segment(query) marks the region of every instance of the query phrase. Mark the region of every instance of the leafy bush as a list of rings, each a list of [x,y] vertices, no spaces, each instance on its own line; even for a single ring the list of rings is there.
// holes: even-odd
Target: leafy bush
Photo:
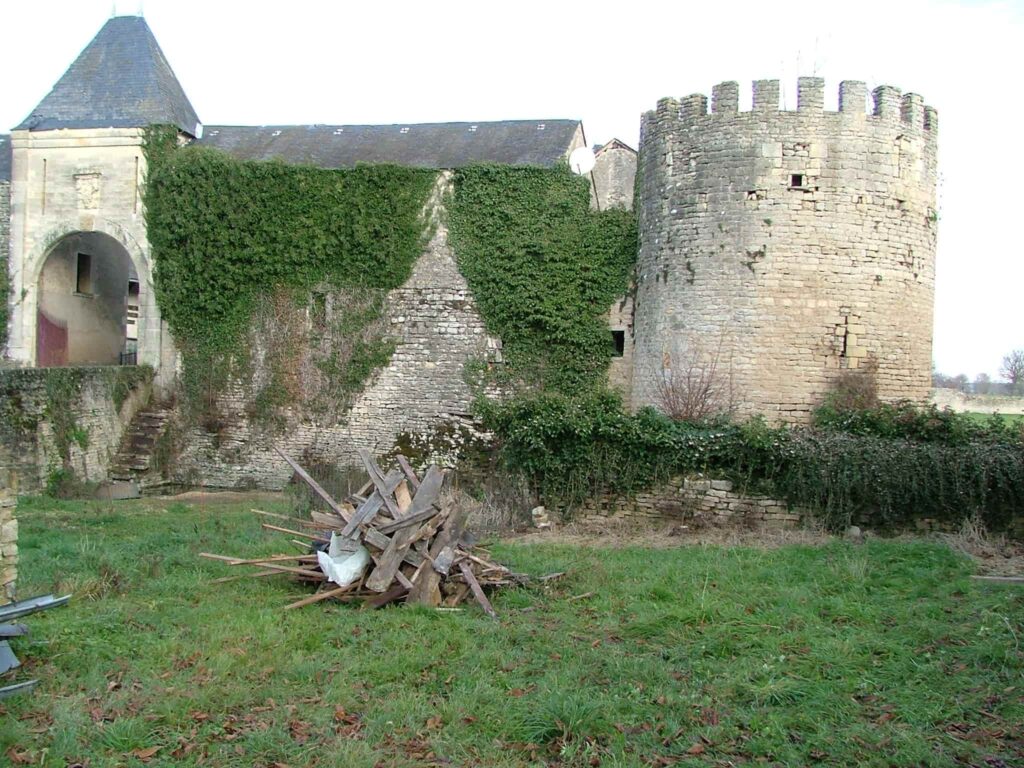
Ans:
[[[923,517],[957,521],[979,514],[991,529],[1005,528],[1024,503],[1024,452],[1016,434],[987,428],[969,438],[949,428],[955,439],[938,440],[939,428],[903,427],[908,434],[920,428],[928,438],[914,439],[901,434],[874,434],[863,424],[874,424],[865,416],[860,433],[838,431],[842,422],[832,422],[829,429],[771,428],[758,418],[742,424],[697,424],[674,421],[648,408],[630,416],[615,394],[600,390],[574,397],[552,392],[519,397],[504,404],[487,404],[483,415],[500,440],[503,462],[514,471],[523,473],[546,502],[571,505],[603,491],[629,493],[679,474],[702,472],[732,479],[745,489],[772,494],[794,505],[816,511],[830,528],[839,529],[865,516],[877,526],[904,527]],[[928,425],[927,409],[917,418]],[[906,406],[899,411],[910,421]]]

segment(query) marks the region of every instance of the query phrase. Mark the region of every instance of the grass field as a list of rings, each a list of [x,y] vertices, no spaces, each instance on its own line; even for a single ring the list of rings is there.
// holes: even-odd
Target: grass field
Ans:
[[[992,420],[993,414],[974,412],[966,412],[963,414],[978,424],[989,424]],[[1000,417],[1008,424],[1020,424],[1024,423],[1024,414],[1000,414]]]
[[[875,540],[860,547],[838,542],[823,547],[619,549],[504,543],[493,548],[503,562],[534,575],[563,570],[569,574],[549,586],[506,591],[493,598],[501,623],[490,621],[472,605],[459,614],[399,608],[370,612],[323,604],[285,614],[279,609],[302,590],[285,579],[210,584],[212,579],[238,570],[195,557],[201,551],[251,555],[283,551],[284,540],[263,533],[244,505],[123,502],[117,505],[35,500],[20,507],[22,594],[73,591],[71,607],[29,618],[34,635],[15,645],[26,666],[10,679],[40,678],[37,694],[1,702],[0,752],[9,764],[56,766],[510,766],[949,765],[1010,766],[1024,762],[1024,589],[977,585],[968,578],[971,564],[938,543]]]

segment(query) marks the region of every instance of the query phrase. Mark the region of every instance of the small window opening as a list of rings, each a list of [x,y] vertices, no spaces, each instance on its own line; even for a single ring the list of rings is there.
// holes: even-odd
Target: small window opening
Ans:
[[[90,295],[92,292],[91,267],[91,255],[83,253],[77,253],[77,260],[76,283],[76,293]]]
[[[625,341],[625,330],[613,330],[611,331],[614,348],[614,357],[624,357]]]
[[[790,188],[802,188],[804,185],[804,174],[792,174],[790,182]]]

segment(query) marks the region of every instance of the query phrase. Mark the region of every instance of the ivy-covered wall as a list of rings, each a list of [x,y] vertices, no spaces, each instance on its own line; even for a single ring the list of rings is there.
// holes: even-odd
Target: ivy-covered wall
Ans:
[[[75,368],[0,369],[0,478],[12,478],[19,492],[56,491],[75,483],[95,483],[106,479],[110,460],[118,449],[124,430],[137,410],[149,399],[153,371],[147,367],[81,367]]]
[[[400,434],[423,433],[442,423],[469,423],[480,377],[508,393],[523,387],[597,387],[603,380],[613,349],[605,317],[613,300],[625,292],[635,254],[636,231],[631,213],[591,213],[588,184],[562,167],[552,169],[481,166],[442,173],[382,166],[333,171],[237,160],[211,150],[174,147],[167,134],[153,129],[148,139],[147,222],[154,255],[158,300],[182,353],[182,406],[171,474],[183,482],[222,486],[280,487],[291,475],[273,448],[281,447],[310,461],[340,464],[356,462],[356,447],[386,453]]]

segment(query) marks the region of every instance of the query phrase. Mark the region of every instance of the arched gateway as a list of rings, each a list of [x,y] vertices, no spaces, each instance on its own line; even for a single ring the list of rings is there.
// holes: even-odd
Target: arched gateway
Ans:
[[[47,253],[38,277],[38,299],[36,317],[36,362],[40,366],[135,363],[138,343],[140,283],[138,274],[125,247],[111,236],[101,232],[74,232],[59,239]]]

